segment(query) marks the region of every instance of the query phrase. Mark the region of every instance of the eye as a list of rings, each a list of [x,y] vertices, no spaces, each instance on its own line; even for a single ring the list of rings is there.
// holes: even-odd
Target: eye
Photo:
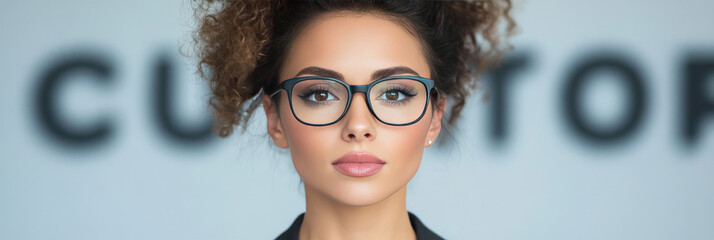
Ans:
[[[404,99],[405,97],[404,93],[401,92],[397,90],[389,90],[382,94],[383,95],[378,98],[383,99],[385,99],[391,101],[399,101]]]
[[[323,90],[316,90],[308,95],[307,98],[310,101],[318,102],[322,102],[331,100],[335,100],[335,99],[334,95],[333,95],[327,91]]]

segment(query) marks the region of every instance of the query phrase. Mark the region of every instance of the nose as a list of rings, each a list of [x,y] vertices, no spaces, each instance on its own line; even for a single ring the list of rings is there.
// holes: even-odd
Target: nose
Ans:
[[[351,102],[346,114],[342,120],[344,123],[342,133],[343,140],[350,142],[362,142],[375,140],[376,132],[374,126],[376,120],[369,111],[364,93],[356,93],[353,97],[352,102]]]

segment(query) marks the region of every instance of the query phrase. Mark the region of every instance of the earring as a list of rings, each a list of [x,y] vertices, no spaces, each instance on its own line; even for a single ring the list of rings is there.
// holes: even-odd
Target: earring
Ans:
[[[428,145],[430,145],[434,142],[432,140],[428,140],[427,144],[428,142]]]

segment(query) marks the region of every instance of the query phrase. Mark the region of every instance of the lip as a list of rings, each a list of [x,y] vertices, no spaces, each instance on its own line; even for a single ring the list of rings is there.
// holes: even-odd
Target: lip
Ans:
[[[373,175],[379,172],[386,163],[377,157],[366,152],[351,152],[344,155],[336,160],[332,162],[332,166],[338,171],[343,174],[352,177],[365,177]]]

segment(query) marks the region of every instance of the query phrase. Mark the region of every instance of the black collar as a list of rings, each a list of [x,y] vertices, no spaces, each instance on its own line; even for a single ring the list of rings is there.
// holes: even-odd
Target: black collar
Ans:
[[[408,212],[410,222],[413,229],[414,230],[418,240],[444,240],[442,238],[430,230],[424,225],[421,222],[415,215],[410,212]],[[276,238],[276,240],[298,240],[299,232],[304,216],[304,213],[301,213],[295,220],[289,228]]]

